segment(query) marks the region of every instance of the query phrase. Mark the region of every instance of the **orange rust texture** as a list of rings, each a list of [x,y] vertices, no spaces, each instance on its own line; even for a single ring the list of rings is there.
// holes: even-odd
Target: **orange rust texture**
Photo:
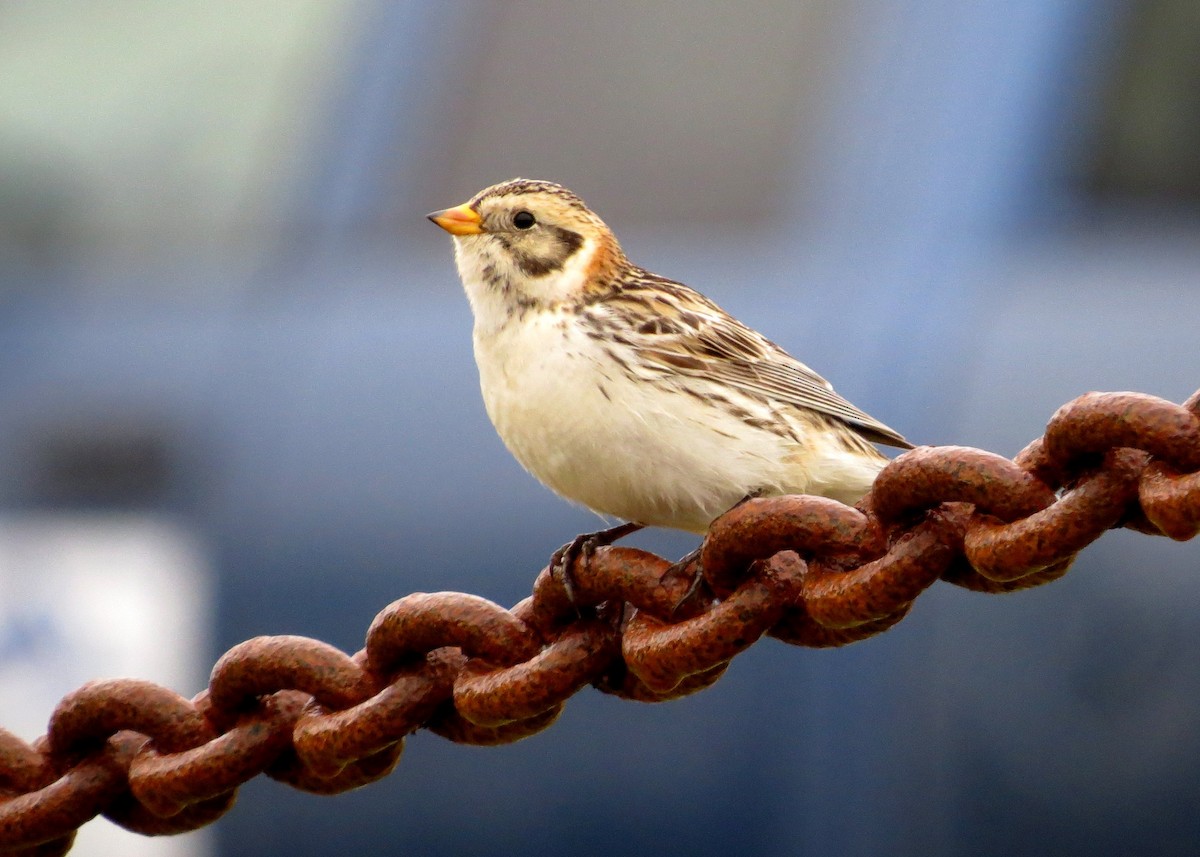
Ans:
[[[320,641],[293,636],[260,637],[235,646],[217,661],[207,689],[190,700],[149,682],[128,679],[92,682],[65,696],[51,716],[47,735],[30,745],[0,728],[0,854],[57,855],[70,851],[76,828],[98,814],[146,835],[182,832],[210,823],[231,808],[238,785],[261,773],[313,793],[330,794],[362,786],[393,771],[408,735],[423,728],[456,742],[491,745],[519,740],[551,726],[570,697],[587,685],[627,699],[652,703],[693,693],[718,680],[734,657],[765,635],[802,647],[841,646],[885,631],[905,617],[915,599],[937,579],[982,592],[1003,593],[1062,577],[1079,551],[1115,525],[1186,541],[1200,532],[1200,391],[1182,406],[1136,393],[1089,393],[1058,409],[1043,435],[1012,460],[968,447],[918,448],[892,461],[856,509],[821,498],[794,496],[747,500],[713,523],[697,558],[679,566],[642,550],[607,546],[571,569],[571,592],[547,568],[536,578],[531,596],[510,610],[463,592],[415,593],[390,604],[372,621],[363,650],[351,656]]]

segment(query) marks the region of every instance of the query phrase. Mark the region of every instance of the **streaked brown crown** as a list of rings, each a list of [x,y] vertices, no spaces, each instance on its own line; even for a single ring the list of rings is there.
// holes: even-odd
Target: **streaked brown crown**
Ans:
[[[489,198],[497,197],[542,194],[560,199],[566,203],[587,212],[591,213],[582,199],[567,188],[551,181],[526,179],[518,177],[491,186],[480,191],[472,198],[470,205],[478,210],[479,204]]]

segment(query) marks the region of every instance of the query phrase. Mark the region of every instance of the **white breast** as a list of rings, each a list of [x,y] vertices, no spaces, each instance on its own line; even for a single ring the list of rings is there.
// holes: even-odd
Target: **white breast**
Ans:
[[[486,409],[503,441],[524,467],[554,491],[599,512],[624,520],[702,532],[716,516],[752,492],[782,493],[807,483],[808,476],[795,444],[771,432],[754,429],[697,398],[632,378],[564,312],[528,314],[522,322],[474,339]]]

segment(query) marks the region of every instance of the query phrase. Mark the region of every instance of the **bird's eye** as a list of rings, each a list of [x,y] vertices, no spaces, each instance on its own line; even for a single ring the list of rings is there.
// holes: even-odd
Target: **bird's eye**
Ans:
[[[533,214],[526,210],[522,210],[515,213],[513,217],[513,225],[518,229],[523,230],[527,230],[533,227],[536,223],[536,219]]]

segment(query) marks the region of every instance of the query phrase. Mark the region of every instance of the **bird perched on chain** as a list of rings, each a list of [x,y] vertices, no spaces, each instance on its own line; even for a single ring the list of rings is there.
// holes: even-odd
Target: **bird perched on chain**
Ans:
[[[507,448],[528,471],[559,495],[625,523],[580,536],[557,551],[550,563],[568,586],[575,560],[645,525],[703,533],[714,519],[750,496],[811,493],[851,504],[859,500],[887,461],[873,443],[912,448],[903,436],[841,398],[824,378],[691,288],[638,267],[627,258],[612,231],[576,194],[556,183],[518,178],[488,187],[463,204],[427,216],[454,237],[456,264],[474,315],[474,349],[486,411]]]

